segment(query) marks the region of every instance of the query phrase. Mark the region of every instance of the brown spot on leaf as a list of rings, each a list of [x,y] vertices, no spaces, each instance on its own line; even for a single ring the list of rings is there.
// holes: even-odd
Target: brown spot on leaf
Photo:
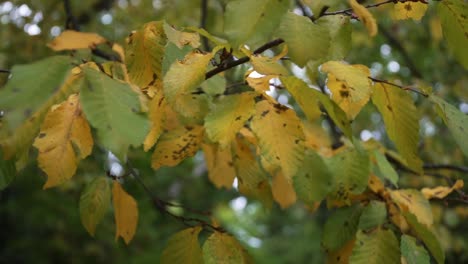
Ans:
[[[404,6],[405,10],[410,11],[412,10],[412,7],[410,3],[408,3]]]
[[[349,97],[349,92],[348,91],[344,91],[342,90],[338,93],[340,93],[340,96],[345,98]]]
[[[46,133],[40,133],[38,136],[38,138],[44,138],[46,135]]]
[[[24,112],[24,116],[27,118],[32,114],[32,110],[28,108],[28,110],[27,108]]]
[[[263,117],[267,115],[270,111],[271,110],[266,110],[262,112],[261,115]]]

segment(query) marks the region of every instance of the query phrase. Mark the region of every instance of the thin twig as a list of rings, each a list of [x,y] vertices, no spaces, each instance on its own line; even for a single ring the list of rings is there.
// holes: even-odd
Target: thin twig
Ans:
[[[219,65],[215,68],[207,72],[204,79],[208,79],[219,73],[227,70],[247,62],[251,59],[247,56],[246,56],[236,60],[232,61],[225,64],[221,64]],[[263,45],[254,51],[253,54],[259,54],[271,48],[279,45],[285,42],[284,41],[283,39],[278,38]]]
[[[70,0],[64,0],[63,2],[66,15],[66,20],[65,29],[70,29],[78,31],[80,31],[79,25],[78,25],[76,17],[74,16],[73,15],[71,7]]]
[[[341,15],[353,16],[352,15],[352,13],[353,9],[352,8],[348,8],[348,9],[338,11],[330,12],[324,12],[319,16]],[[393,3],[396,1],[392,0],[387,0],[382,2],[381,2],[364,6],[366,9],[373,8],[386,4]]]
[[[371,77],[367,77],[371,80],[375,82],[388,84],[389,85],[399,88],[403,90],[408,90],[421,95],[425,97],[428,97],[429,95],[414,88],[409,86],[403,86],[390,82],[386,80],[383,80]]]
[[[208,0],[201,0],[201,7],[200,24],[200,28],[207,30],[206,26],[208,9]],[[205,36],[202,36],[201,39],[202,39],[202,43],[204,50],[209,51],[210,49],[209,45],[208,40]]]
[[[0,73],[6,73],[10,74],[12,72],[10,70],[4,69],[0,69]]]
[[[455,165],[449,164],[424,164],[423,167],[423,169],[428,170],[450,170],[459,172],[464,173],[468,173],[468,167],[464,166]]]

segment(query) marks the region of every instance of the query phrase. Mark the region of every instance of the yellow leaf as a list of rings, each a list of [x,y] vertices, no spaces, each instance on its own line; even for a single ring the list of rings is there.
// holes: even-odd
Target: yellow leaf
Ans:
[[[443,186],[441,186],[433,188],[423,188],[421,191],[426,199],[431,199],[435,198],[442,199],[448,195],[455,190],[458,190],[463,188],[464,184],[463,180],[459,179],[455,183],[451,188]]]
[[[344,246],[339,249],[334,251],[328,252],[327,257],[327,264],[345,264],[349,263],[349,257],[351,256],[353,249],[355,245],[355,239],[350,239]]]
[[[233,182],[236,175],[235,170],[233,166],[232,156],[230,147],[222,148],[218,145],[214,144],[203,144],[202,146],[207,167],[208,171],[208,177],[215,185],[218,188],[224,187],[228,189],[232,189]]]
[[[233,237],[225,233],[215,232],[204,242],[203,248],[203,252],[205,264],[216,264],[220,263],[225,264],[243,264],[252,263],[251,257],[249,256],[247,252],[237,240]]]
[[[183,127],[180,127],[174,130],[162,134],[155,148],[152,158],[152,166],[155,170],[163,166],[174,166],[178,164],[186,158],[194,155],[200,147],[201,142],[203,138],[204,130],[202,126],[187,126]]]
[[[350,120],[354,119],[360,111],[367,103],[371,95],[371,83],[368,77],[370,73],[369,69],[363,65],[348,65],[334,61],[330,61],[322,65],[322,71],[328,72],[327,86],[330,90],[332,94],[332,100],[336,102],[347,115]]]
[[[315,95],[320,92],[310,87],[303,81],[293,76],[289,76],[287,77],[281,77],[280,79],[282,83],[300,107],[309,121],[313,121],[319,118],[322,114],[318,103],[318,97]]]
[[[267,176],[258,163],[249,146],[243,139],[237,138],[233,144],[234,153],[233,160],[239,185],[239,191],[244,195],[258,199],[267,207],[271,207],[272,199],[271,191]]]
[[[162,264],[203,264],[203,257],[201,248],[199,244],[198,237],[199,234],[202,229],[199,225],[198,227],[188,228],[183,230],[171,236],[162,254],[161,259]]]
[[[183,48],[183,46],[188,45],[193,46],[191,47],[196,48],[200,46],[200,37],[198,33],[194,33],[186,32],[179,31],[174,28],[166,23],[164,23],[164,31],[169,41],[170,41],[176,45],[179,49]]]
[[[274,78],[276,77],[272,75],[267,75],[265,76],[256,78],[252,77],[246,77],[246,80],[249,86],[253,88],[257,93],[261,94],[265,92],[270,90],[270,81],[273,77]]]
[[[433,217],[430,205],[428,201],[420,191],[414,190],[409,189],[407,190],[396,190],[390,192],[391,197],[397,204],[401,210],[410,212],[416,216],[419,222],[429,227],[433,224]]]
[[[428,7],[428,4],[419,2],[415,2],[407,1],[403,3],[399,2],[394,5],[394,10],[393,14],[395,19],[400,20],[411,19],[416,20],[420,20],[424,15]]]
[[[112,190],[114,211],[116,226],[116,240],[120,237],[122,237],[127,245],[131,241],[135,234],[137,226],[138,220],[138,209],[137,204],[133,197],[128,194],[117,181],[114,181]]]
[[[289,207],[295,203],[297,199],[295,190],[294,189],[291,183],[286,178],[282,173],[277,173],[273,179],[272,186],[271,185],[272,190],[272,194],[275,201],[284,209]]]
[[[256,113],[252,121],[251,126],[259,141],[259,146],[261,153],[261,161],[264,168],[269,172],[274,175],[281,169],[285,177],[289,180],[296,174],[297,170],[302,164],[305,149],[304,144],[305,137],[302,127],[302,123],[293,110],[279,104],[273,104],[266,100],[256,103]]]
[[[149,103],[149,119],[151,122],[151,127],[149,132],[145,139],[144,144],[144,150],[147,151],[156,143],[160,136],[163,131],[163,124],[165,120],[165,113],[166,103],[162,91],[158,91]]]
[[[44,188],[52,187],[60,184],[68,180],[75,174],[79,160],[84,158],[91,154],[93,145],[93,141],[90,128],[88,123],[84,117],[76,94],[73,94],[64,102],[58,105],[53,106],[47,114],[43,123],[39,135],[35,138],[34,146],[39,150],[38,161],[40,167],[48,176],[47,182],[45,183]]]
[[[370,36],[374,36],[377,34],[378,30],[377,24],[374,18],[370,12],[369,13],[368,9],[361,5],[355,0],[349,0],[349,2],[353,10],[368,30]]]
[[[226,96],[221,98],[211,106],[210,112],[205,119],[205,126],[208,138],[214,142],[219,143],[222,148],[230,144],[239,130],[243,127],[246,121],[254,114],[255,110],[254,108],[255,104],[254,98],[257,94],[251,92],[244,93]]]
[[[95,33],[91,33],[79,32],[71,30],[66,30],[62,32],[62,33],[49,43],[46,45],[50,48],[55,51],[68,50],[81,49],[94,48],[98,45],[106,42],[106,39]]]
[[[116,43],[113,43],[112,46],[112,50],[119,55],[120,59],[121,59],[122,63],[125,63],[125,52],[124,48],[120,45]]]
[[[331,144],[331,140],[329,135],[320,125],[313,123],[307,122],[303,122],[303,126],[305,137],[305,146],[308,148],[313,149],[317,151],[324,156],[328,157],[332,156]]]

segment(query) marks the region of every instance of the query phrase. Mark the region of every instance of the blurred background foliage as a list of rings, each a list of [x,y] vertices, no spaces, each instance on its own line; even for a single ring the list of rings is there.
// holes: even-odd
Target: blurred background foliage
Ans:
[[[90,237],[80,223],[78,205],[80,194],[86,183],[96,176],[103,176],[110,167],[105,151],[85,160],[73,180],[58,188],[42,190],[45,177],[35,163],[27,166],[7,189],[0,191],[0,263],[156,263],[169,236],[184,227],[181,223],[156,211],[144,191],[131,178],[126,181],[126,190],[138,200],[140,214],[137,235],[128,247],[121,241],[114,241],[114,224],[112,212],[108,212],[105,219],[98,227],[96,237]],[[130,157],[146,184],[161,198],[195,208],[213,211],[219,221],[245,245],[258,263],[323,263],[324,255],[320,248],[321,230],[329,212],[323,206],[311,214],[301,203],[282,211],[276,204],[271,209],[265,208],[258,202],[243,197],[235,190],[217,190],[208,180],[202,154],[174,168],[165,168],[154,172],[149,164],[150,154],[134,149]],[[391,14],[391,4],[370,10],[379,22],[379,35],[371,40],[360,23],[353,23],[352,49],[347,58],[347,62],[367,65],[375,76],[404,84],[416,84],[422,87],[430,87],[464,113],[468,113],[468,75],[461,65],[455,61],[443,40],[439,20],[435,13],[436,2],[431,2],[428,11],[421,21],[393,21]],[[129,33],[146,22],[163,19],[177,27],[200,26],[201,1],[125,0],[81,0],[72,2],[72,10],[82,31],[96,32],[110,40],[122,44]],[[45,44],[64,30],[66,16],[62,0],[0,1],[0,69],[9,69],[15,64],[27,63],[54,54]],[[434,110],[422,97],[414,96],[422,115],[420,149],[423,160],[428,163],[468,164],[440,119],[435,116]],[[437,232],[447,252],[447,262],[456,263],[468,262],[468,209],[461,202],[432,202],[438,228]],[[371,106],[367,106],[353,123],[354,134],[363,140],[376,139],[389,145],[382,119]],[[223,37],[223,13],[227,0],[208,0],[207,30],[217,36]],[[424,186],[447,185],[443,179],[430,176],[417,177],[403,174],[400,180],[402,187],[420,188]],[[443,172],[446,177],[468,179],[467,175],[453,172]],[[347,8],[346,1],[332,1],[336,5],[330,10]],[[291,10],[301,13],[300,9],[291,1]],[[8,76],[0,73],[0,84],[4,83]],[[234,75],[238,69],[234,69],[226,76]],[[369,3],[374,1],[359,1]]]

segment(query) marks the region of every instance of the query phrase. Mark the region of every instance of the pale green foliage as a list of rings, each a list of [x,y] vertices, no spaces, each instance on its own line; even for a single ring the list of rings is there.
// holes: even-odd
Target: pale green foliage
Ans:
[[[362,231],[358,231],[356,237],[356,245],[350,258],[350,263],[362,264],[387,264],[400,263],[400,255],[398,241],[395,235],[391,230],[378,229],[367,234]]]
[[[378,226],[382,224],[386,221],[387,217],[387,213],[385,205],[385,203],[377,201],[371,201],[364,209],[359,220],[359,229],[361,230],[365,230],[373,228]]]
[[[376,150],[373,152],[377,165],[377,167],[379,171],[381,176],[387,179],[394,185],[398,187],[398,181],[399,177],[397,173],[385,156],[380,151]]]
[[[111,196],[111,191],[109,183],[107,179],[103,177],[97,177],[89,183],[83,191],[81,195],[79,205],[80,215],[82,223],[88,232],[94,237],[96,227],[102,219],[108,210],[110,206]]]
[[[355,236],[355,234],[358,229],[359,219],[362,211],[362,207],[358,205],[353,206],[344,208],[338,208],[333,214],[329,216],[323,230],[322,243],[325,248],[329,250],[336,250],[340,248],[344,245]]]
[[[220,263],[227,264],[242,264],[253,263],[250,257],[237,240],[233,237],[227,234],[215,232],[204,242],[203,248],[204,264],[216,264]]]
[[[162,264],[184,263],[191,264],[200,264],[204,263],[203,260],[202,250],[199,243],[198,238],[199,233],[203,229],[200,227],[186,229],[179,232],[170,237],[166,247],[162,254],[161,259]]]
[[[429,255],[425,249],[425,248],[417,244],[417,242],[415,238],[407,235],[402,235],[401,237],[401,241],[400,246],[402,258],[404,258],[408,264],[428,264],[430,263],[430,259]]]

